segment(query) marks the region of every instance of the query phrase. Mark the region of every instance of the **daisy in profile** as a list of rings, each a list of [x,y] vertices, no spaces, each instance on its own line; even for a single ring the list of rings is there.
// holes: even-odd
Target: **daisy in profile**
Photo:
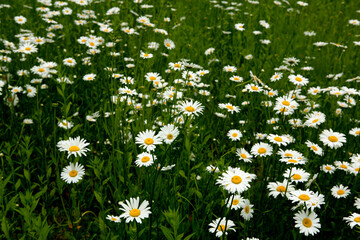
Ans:
[[[339,185],[333,186],[331,190],[331,193],[334,197],[339,199],[340,198],[346,198],[350,193],[350,189],[347,188],[349,187],[344,186],[341,184]]]
[[[299,229],[300,233],[304,234],[305,236],[312,235],[312,236],[316,234],[321,231],[319,230],[321,227],[320,220],[315,212],[308,212],[308,210],[304,211],[304,210],[295,214],[294,218],[295,222],[295,227]]]
[[[334,173],[336,169],[335,166],[329,164],[325,164],[321,166],[320,165],[320,170],[321,170],[326,173],[330,173],[330,174]]]
[[[270,80],[271,82],[275,82],[281,79],[283,75],[282,73],[275,72],[273,76],[272,76]]]
[[[266,143],[260,142],[261,143],[257,143],[251,147],[251,153],[255,156],[269,156],[271,155],[273,150],[272,146]]]
[[[220,238],[221,236],[222,238],[223,234],[227,235],[229,230],[236,231],[233,227],[235,226],[234,222],[230,220],[228,220],[224,217],[225,218],[219,218],[215,220],[212,221],[209,225],[209,232],[211,233],[215,233],[216,231],[216,237]]]
[[[292,202],[293,203],[298,203],[305,204],[307,208],[310,208],[316,201],[315,193],[313,191],[306,189],[308,190],[296,190],[291,192],[289,198]]]
[[[237,210],[241,208],[243,203],[244,203],[245,199],[243,198],[239,195],[235,195],[231,196],[225,200],[225,203],[227,203],[227,207],[233,209]],[[231,200],[233,201],[230,201]]]
[[[76,183],[80,181],[85,174],[84,166],[78,163],[72,164],[74,163],[70,163],[70,165],[64,168],[61,174],[61,179],[63,179],[66,183],[70,184],[71,183]]]
[[[228,134],[227,132],[227,136],[233,141],[237,141],[240,140],[240,139],[243,135],[242,134],[239,130],[233,129],[231,130],[229,130]]]
[[[215,48],[208,48],[204,53],[205,55],[209,55],[213,53],[215,50]]]
[[[154,161],[156,158],[157,157],[152,155],[149,153],[146,152],[142,153],[138,155],[137,156],[137,160],[136,158],[135,164],[140,167],[146,166],[145,167],[151,166],[154,162]]]
[[[121,222],[121,218],[119,216],[107,215],[106,219],[107,219],[113,222]]]
[[[159,133],[159,135],[163,140],[166,144],[171,144],[176,138],[179,134],[179,131],[177,127],[176,128],[173,124],[169,124],[162,127]]]
[[[255,178],[255,174],[250,174],[241,170],[240,168],[233,168],[229,169],[224,173],[220,176],[216,183],[217,184],[221,185],[223,188],[231,193],[237,193],[239,194],[245,191],[250,188],[250,184],[249,183]]]
[[[243,203],[242,204],[242,209],[241,213],[240,213],[243,218],[247,221],[249,221],[253,216],[254,211],[253,206],[255,205],[252,205],[248,199],[245,199]]]
[[[126,219],[126,223],[132,222],[132,221],[136,220],[136,222],[141,223],[143,219],[148,218],[151,213],[148,201],[145,200],[139,205],[140,200],[138,196],[137,198],[130,198],[130,201],[126,200],[126,204],[122,202],[120,204],[121,206],[120,210],[124,211],[124,213],[120,215],[120,218],[122,218]]]
[[[277,196],[281,195],[282,197],[286,195],[287,196],[293,191],[295,191],[295,187],[290,183],[286,180],[282,181],[284,182],[269,182],[269,185],[268,183],[267,188],[270,192],[269,191],[269,196],[271,196],[275,198],[277,198]]]
[[[235,76],[230,77],[230,80],[236,82],[242,82],[243,80],[243,78],[239,76],[233,75]]]
[[[144,59],[148,59],[153,57],[153,54],[149,53],[146,53],[142,51],[141,50],[140,57]]]
[[[233,105],[229,103],[224,104],[220,103],[219,106],[222,109],[227,109],[231,114],[235,112],[236,113],[238,113],[240,110],[238,106]]]
[[[183,101],[179,102],[177,106],[178,109],[184,114],[190,116],[194,115],[197,116],[201,114],[204,108],[200,102],[196,101],[191,99],[192,100]]]
[[[223,69],[223,71],[228,72],[236,72],[237,70],[238,69],[234,66],[226,65],[228,66],[224,66]]]
[[[360,198],[355,197],[354,207],[357,207],[355,208],[360,209]]]
[[[308,147],[316,154],[322,156],[323,154],[323,150],[319,145],[312,142],[308,140],[305,143],[307,147]]]
[[[346,142],[345,134],[335,132],[331,129],[329,130],[325,130],[319,135],[320,139],[323,143],[325,145],[331,148],[337,149],[343,146],[343,143],[347,143]]]
[[[352,128],[349,132],[349,134],[355,136],[355,137],[360,136],[360,128]]]
[[[67,58],[63,60],[63,64],[67,66],[73,67],[77,64],[76,63],[75,59],[71,58]]]
[[[185,69],[185,66],[183,62],[178,62],[174,63],[170,62],[169,65],[170,69],[177,71],[180,71]]]
[[[161,139],[157,134],[156,136],[155,131],[146,129],[148,130],[146,130],[138,133],[138,134],[135,139],[136,143],[136,144],[140,144],[140,147],[144,148],[147,151],[151,151],[155,150],[156,146],[157,145],[162,143],[161,140]]]
[[[287,169],[283,175],[285,178],[289,178],[290,175],[290,181],[293,182],[297,183],[301,182],[305,182],[309,179],[310,175],[310,173],[308,173],[304,170],[299,168],[293,167],[295,168]]]
[[[64,119],[64,120],[59,121],[58,123],[58,127],[66,129],[71,129],[73,127],[73,123]]]
[[[96,74],[91,74],[93,73],[84,75],[83,80],[86,81],[91,81],[95,80]]]
[[[294,85],[299,86],[306,86],[309,82],[309,80],[301,75],[295,75],[291,74],[290,76],[289,74],[289,81],[293,83]]]
[[[239,158],[239,160],[243,160],[245,162],[252,162],[252,157],[254,157],[243,148],[239,149],[237,149],[236,152],[236,156],[240,157]]]
[[[244,25],[243,23],[239,23],[235,24],[235,29],[239,31],[244,31],[245,30]]]
[[[90,151],[88,150],[90,149],[86,148],[89,144],[90,143],[87,143],[85,139],[81,139],[80,137],[75,138],[71,138],[71,137],[67,140],[63,140],[58,142],[57,147],[60,149],[58,150],[62,152],[64,151],[68,153],[68,158],[72,155],[81,157],[82,155],[86,156],[86,152]]]
[[[354,163],[360,164],[360,154],[359,153],[357,154],[353,154],[350,158],[351,162]]]
[[[350,227],[351,228],[355,227],[356,226],[360,227],[360,214],[358,213],[354,213],[348,217],[344,217],[343,220],[345,220]]]

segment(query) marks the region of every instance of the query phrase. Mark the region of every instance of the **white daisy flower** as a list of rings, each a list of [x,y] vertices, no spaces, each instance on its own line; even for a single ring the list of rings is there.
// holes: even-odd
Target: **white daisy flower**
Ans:
[[[211,233],[215,233],[216,231],[216,237],[220,238],[223,234],[227,235],[229,230],[236,231],[233,227],[235,226],[234,222],[230,220],[228,220],[224,217],[225,218],[219,218],[215,220],[212,221],[209,225],[209,232]]]
[[[151,213],[148,201],[144,200],[139,207],[139,197],[135,198],[130,198],[130,201],[126,200],[126,204],[124,203],[120,203],[121,207],[120,210],[124,211],[124,213],[120,215],[120,218],[122,218],[126,219],[126,223],[130,222],[131,221],[136,220],[136,222],[141,223],[143,219],[148,218]]]
[[[231,130],[229,130],[228,134],[227,132],[227,136],[233,141],[237,141],[240,140],[240,139],[243,135],[242,134],[239,130],[233,129]]]
[[[179,134],[179,131],[177,127],[176,128],[173,124],[169,124],[162,127],[159,133],[159,135],[163,140],[166,144],[171,144],[176,138]]]
[[[271,155],[273,150],[272,146],[266,143],[260,142],[261,143],[256,143],[251,149],[251,153],[256,156],[269,156]]]
[[[141,147],[148,151],[153,151],[156,147],[156,145],[161,144],[161,138],[157,135],[155,135],[155,131],[149,130],[148,129],[139,133],[138,134],[135,139],[136,143],[136,144],[140,144],[140,148]]]
[[[360,227],[360,214],[358,213],[354,213],[348,217],[344,217],[343,220],[345,220],[348,224],[350,227],[351,228],[352,228],[356,226]]]
[[[343,146],[343,143],[347,143],[346,142],[345,134],[335,132],[331,129],[329,130],[325,130],[319,135],[320,139],[323,143],[325,145],[335,149],[339,148]]]
[[[68,154],[68,158],[72,155],[81,157],[82,155],[86,156],[86,152],[90,151],[89,150],[89,149],[85,147],[89,145],[84,139],[80,139],[80,137],[75,138],[71,138],[70,136],[69,140],[63,140],[58,142],[57,146],[61,152],[66,151]]]
[[[320,220],[315,212],[308,212],[308,210],[304,211],[301,211],[295,214],[294,218],[295,222],[295,227],[300,229],[300,233],[304,234],[305,236],[318,234],[317,233],[321,231],[319,230],[321,227]]]
[[[339,199],[340,198],[345,198],[349,195],[351,191],[350,190],[347,186],[343,186],[342,184],[334,186],[333,186],[331,190],[331,193],[334,197]]]
[[[231,193],[237,193],[239,194],[245,191],[249,188],[250,188],[250,184],[249,184],[256,176],[253,174],[248,173],[243,171],[239,168],[233,168],[229,169],[219,177],[216,183],[217,184],[221,185],[223,188]]]
[[[135,162],[136,165],[140,167],[146,166],[145,167],[151,166],[154,162],[155,159],[156,161],[156,156],[153,155],[149,153],[145,152],[142,153],[137,155],[137,160]]]
[[[63,179],[66,183],[70,184],[71,183],[76,183],[80,181],[85,174],[85,171],[84,166],[78,163],[72,164],[74,163],[70,163],[70,165],[64,168],[61,174],[61,179]]]

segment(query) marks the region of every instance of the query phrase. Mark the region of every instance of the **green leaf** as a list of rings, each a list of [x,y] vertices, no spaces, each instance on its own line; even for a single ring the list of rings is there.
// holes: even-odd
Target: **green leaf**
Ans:
[[[180,170],[179,173],[179,175],[186,179],[187,179],[187,178],[184,171],[182,170]]]
[[[100,193],[96,191],[94,191],[95,196],[97,200],[100,204],[101,205],[103,205],[103,201]]]
[[[30,181],[30,174],[28,170],[24,169],[24,175],[27,180]]]
[[[192,236],[193,236],[197,233],[193,233],[188,236],[183,239],[185,240],[190,240]]]
[[[174,240],[174,236],[173,238],[171,230],[161,225],[160,224],[160,228],[163,233],[165,236],[167,240]]]

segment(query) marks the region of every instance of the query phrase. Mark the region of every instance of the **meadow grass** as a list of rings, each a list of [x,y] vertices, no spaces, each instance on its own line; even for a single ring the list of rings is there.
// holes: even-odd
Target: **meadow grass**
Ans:
[[[356,239],[360,231],[360,181],[358,176],[360,161],[359,65],[360,61],[360,2],[355,0],[255,1],[158,0],[112,1],[73,0],[63,1],[39,0],[4,0],[0,5],[0,97],[0,157],[1,161],[0,196],[1,239],[216,239]]]

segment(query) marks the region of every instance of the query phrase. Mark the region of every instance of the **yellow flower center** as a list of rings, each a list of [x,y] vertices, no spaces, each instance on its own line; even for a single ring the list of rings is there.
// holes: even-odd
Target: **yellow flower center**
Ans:
[[[232,205],[236,205],[240,202],[239,201],[238,199],[234,199],[232,202]]]
[[[195,110],[195,108],[191,106],[189,106],[184,109],[189,112],[194,112]]]
[[[286,106],[290,106],[290,102],[285,100],[281,103]]]
[[[228,105],[225,107],[231,110],[235,109],[232,107],[234,106],[229,105]]]
[[[310,228],[312,225],[312,221],[308,218],[304,218],[302,222],[305,227]]]
[[[269,92],[268,94],[269,96],[273,96],[275,94],[273,92]]]
[[[116,221],[117,219],[113,217],[111,219],[112,221]]]
[[[30,51],[32,49],[30,47],[26,47],[25,49],[26,51]]]
[[[173,65],[175,66],[173,67],[180,68],[181,66],[181,65],[177,63]]]
[[[237,77],[232,78],[236,81],[241,80]]]
[[[247,157],[247,155],[243,153],[239,155],[241,156],[241,157],[246,159]]]
[[[31,89],[27,89],[27,90],[29,93],[33,91]]]
[[[332,142],[337,142],[338,140],[339,139],[335,136],[332,136],[328,137],[328,140]]]
[[[244,209],[245,213],[247,213],[248,214],[250,210],[249,207],[250,206],[246,206]]]
[[[354,217],[354,221],[358,223],[360,222],[360,217],[356,217],[355,219]]]
[[[281,137],[275,137],[274,140],[278,142],[282,142],[283,141]]]
[[[69,149],[70,152],[76,152],[80,150],[81,149],[77,146],[71,146]]]
[[[343,164],[341,164],[340,167],[346,169],[347,169],[347,166]]]
[[[293,163],[297,163],[298,161],[294,159],[289,159],[288,162]]]
[[[326,166],[325,169],[327,170],[331,170],[331,167],[330,166]]]
[[[259,90],[260,89],[256,86],[251,86],[251,89],[255,91]]]
[[[281,192],[285,192],[286,191],[286,187],[282,186],[278,186],[276,189],[276,191]]]
[[[138,209],[132,209],[129,214],[130,214],[130,216],[134,217],[138,217],[140,214],[140,210]]]
[[[171,46],[170,43],[166,43],[166,46],[169,47]]]
[[[221,225],[218,227],[218,231],[225,231],[225,225]]]
[[[263,154],[267,152],[265,148],[259,148],[258,151],[259,154]]]
[[[232,183],[237,184],[239,184],[243,181],[242,180],[240,176],[233,176],[231,180]]]
[[[239,135],[237,133],[233,133],[232,136],[233,137],[237,137]]]
[[[91,42],[90,45],[93,46],[96,44],[93,42]]]
[[[144,54],[145,57],[149,57],[149,54],[145,53],[147,54]]]
[[[310,199],[310,197],[306,194],[301,194],[300,196],[299,194],[299,199],[305,201],[311,200]]]
[[[315,119],[311,122],[314,123],[315,123],[319,121],[319,119]]]
[[[303,81],[302,80],[302,78],[298,77],[296,77],[295,80],[299,82]]]
[[[355,133],[356,135],[360,135],[360,131],[356,131]]]
[[[286,153],[285,156],[287,157],[291,157],[294,156],[290,153]]]
[[[144,142],[144,143],[148,145],[152,145],[154,142],[155,141],[151,138],[146,138]]]
[[[297,174],[295,174],[292,176],[294,180],[300,180],[301,179],[301,175]]]
[[[39,68],[38,71],[40,72],[44,72],[46,71],[42,68]]]
[[[72,63],[72,60],[70,59],[67,60],[68,63]]]
[[[317,151],[318,150],[316,146],[311,146],[311,148],[315,151]]]
[[[145,157],[142,157],[141,162],[145,163],[149,161],[150,159],[151,158],[147,156],[143,156]]]
[[[69,172],[69,176],[72,177],[76,177],[78,173],[78,171],[74,170],[72,170]]]
[[[279,78],[279,75],[277,75],[273,77],[276,79]]]
[[[151,82],[152,81],[156,80],[156,77],[152,76],[150,78]]]
[[[342,195],[346,192],[345,191],[341,189],[337,191],[337,192],[338,195]]]
[[[168,141],[169,140],[173,139],[173,135],[172,134],[168,134],[167,137]]]

